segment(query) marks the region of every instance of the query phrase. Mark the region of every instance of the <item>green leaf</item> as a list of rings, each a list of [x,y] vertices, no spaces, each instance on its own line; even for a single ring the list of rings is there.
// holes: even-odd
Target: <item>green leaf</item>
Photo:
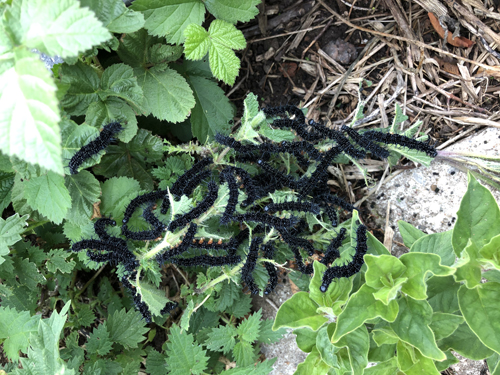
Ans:
[[[125,177],[114,177],[105,181],[102,185],[102,196],[103,194],[102,202],[100,206],[101,214],[108,216],[112,216],[116,220],[122,219],[125,206],[130,202],[130,200],[141,193],[140,185],[139,182],[131,178]]]
[[[255,130],[262,122],[265,122],[265,115],[263,111],[259,111],[258,97],[254,93],[249,93],[244,101],[244,111],[243,116],[241,120],[241,126],[238,132],[234,137],[239,141],[246,140],[256,143],[255,139],[260,135]]]
[[[186,58],[190,60],[200,60],[207,54],[210,44],[209,34],[204,28],[199,25],[195,24],[191,24],[186,27],[184,33],[186,40],[184,46],[185,50],[184,51]]]
[[[448,266],[452,266],[455,261],[455,255],[452,244],[452,230],[444,232],[426,235],[422,237],[415,241],[411,247],[410,252],[431,253],[438,254],[441,258],[441,264]]]
[[[8,247],[13,245],[22,239],[20,235],[24,230],[27,224],[28,215],[21,216],[17,213],[4,220],[3,218],[0,218],[0,265],[5,261],[4,256],[9,255],[9,249]]]
[[[29,342],[28,355],[28,359],[22,357],[21,363],[25,369],[33,369],[33,374],[54,374],[75,375],[75,370],[69,369],[64,361],[60,358],[59,349],[59,342],[60,336],[67,318],[67,312],[71,303],[68,301],[59,314],[55,309],[50,318],[39,321],[37,334],[31,333]]]
[[[112,349],[113,343],[110,339],[109,333],[106,327],[106,322],[104,322],[97,327],[93,329],[93,331],[88,340],[86,346],[87,351],[91,354],[97,354],[101,356],[107,355]]]
[[[368,268],[365,274],[366,284],[371,287],[377,289],[377,291],[374,295],[376,299],[381,301],[387,305],[391,300],[395,299],[398,292],[401,288],[402,284],[407,281],[407,277],[403,277],[407,269],[401,261],[395,257],[390,255],[372,256],[374,255],[367,254],[364,259]]]
[[[169,68],[167,64],[159,64],[147,70],[136,70],[139,85],[142,87],[144,94],[144,105],[156,118],[174,123],[180,122],[186,119],[190,111],[195,106],[195,100],[191,89],[185,79],[178,73],[174,70]]]
[[[342,338],[334,345],[338,347],[346,347],[349,354],[349,363],[353,374],[363,374],[363,369],[368,365],[368,354],[370,346],[370,341],[368,332],[366,326],[363,325]]]
[[[6,172],[0,171],[0,213],[10,204],[11,200],[11,192],[14,182],[15,174]]]
[[[87,327],[94,323],[96,317],[94,313],[89,305],[83,305],[78,312],[78,324],[79,324],[83,327]]]
[[[458,358],[457,358],[452,354],[451,350],[445,352],[447,359],[443,361],[434,361],[437,370],[441,372],[447,369],[451,366],[460,362]]]
[[[166,356],[160,353],[155,350],[151,350],[148,354],[146,362],[146,370],[148,374],[155,375],[164,375],[166,370]]]
[[[44,0],[30,0],[28,1],[15,1],[6,11],[5,17],[12,36],[17,44],[21,44],[31,49],[35,48],[51,56],[57,55],[64,59],[74,56],[110,39],[111,34],[88,8],[81,8],[79,2],[72,0],[61,0],[49,7]]]
[[[183,313],[180,322],[180,326],[182,331],[189,331],[190,323],[190,319],[192,315],[194,312],[194,302],[191,298],[191,300],[189,300],[188,304]]]
[[[207,348],[213,351],[221,351],[225,354],[228,354],[234,347],[236,343],[235,338],[237,334],[236,329],[230,325],[220,326],[216,328],[212,328],[211,332],[208,334],[208,338],[205,342]]]
[[[469,173],[468,176],[468,187],[466,193],[462,199],[459,210],[457,213],[457,220],[454,227],[452,241],[455,254],[460,257],[462,252],[466,247],[470,239],[480,249],[489,242],[494,236],[498,235],[498,226],[500,223],[500,210],[497,203],[489,190],[483,186]]]
[[[429,326],[432,330],[435,336],[436,340],[439,340],[449,336],[458,328],[458,326],[464,322],[464,318],[462,316],[451,314],[437,312],[433,314],[431,323]]]
[[[4,155],[14,155],[25,161],[39,165],[58,174],[62,174],[61,139],[58,123],[60,119],[60,115],[56,95],[56,86],[50,74],[37,56],[23,48],[16,48],[13,53],[4,58],[0,72],[0,135],[0,149]],[[20,1],[14,4],[20,5]]]
[[[487,359],[487,362],[488,366],[491,375],[499,375],[500,373],[500,355],[496,353]]]
[[[459,259],[454,266],[455,266],[456,270],[455,277],[456,281],[463,281],[468,288],[474,288],[480,285],[481,281],[481,265],[478,259],[480,259],[479,249],[477,245],[469,240],[469,242],[464,250],[463,250]]]
[[[434,312],[453,313],[459,310],[458,299],[457,292],[461,285],[462,284],[456,282],[452,276],[448,276],[446,277],[431,277],[427,282],[428,289],[427,292],[428,298],[427,300],[430,304]]]
[[[104,100],[111,96],[120,98],[140,108],[144,99],[144,94],[141,87],[138,84],[137,79],[132,68],[126,64],[120,63],[122,64],[113,64],[104,71],[101,77],[102,92],[99,93],[100,99]],[[118,136],[120,137],[121,132]]]
[[[20,349],[25,354],[28,347],[28,340],[30,332],[36,332],[41,315],[30,316],[29,311],[17,311],[12,308],[1,306],[0,309],[0,339],[3,340],[3,349],[8,358],[12,361],[16,362],[19,358],[19,353]]]
[[[376,365],[369,368],[366,368],[363,374],[366,375],[397,375],[399,371],[399,370],[396,357],[393,357],[383,362],[381,362]]]
[[[368,320],[380,317],[386,321],[391,322],[395,320],[397,316],[399,307],[395,299],[391,301],[386,305],[374,298],[373,294],[377,291],[365,284],[355,293],[352,294],[344,309],[340,315],[338,316],[336,330],[332,338],[332,342],[336,342],[345,335],[355,330]]]
[[[69,86],[69,88],[61,101],[61,104],[67,113],[75,116],[84,115],[91,103],[100,100],[97,93],[100,88],[100,80],[96,71],[91,66],[85,65],[83,62],[79,61],[74,65],[70,66],[65,64],[60,67],[59,74],[61,78],[61,83]]]
[[[273,327],[273,331],[283,327],[295,329],[297,328],[308,327],[315,331],[319,329],[322,325],[328,321],[327,318],[317,314],[316,312],[318,305],[310,298],[308,293],[304,292],[298,292],[280,306]]]
[[[273,331],[272,328],[274,321],[273,319],[267,319],[261,321],[262,326],[261,326],[259,334],[257,341],[267,345],[276,342],[278,342],[287,331],[283,327],[276,331]]]
[[[500,312],[498,308],[500,305],[500,284],[493,282],[487,282],[474,289],[468,289],[464,284],[459,290],[458,295],[460,308],[467,323],[472,330],[478,337],[484,345],[500,354]]]
[[[316,345],[316,348],[320,354],[322,361],[326,363],[328,366],[337,368],[339,367],[337,355],[335,354],[339,349],[331,343],[328,333],[328,329],[331,325],[334,329],[335,323],[330,323],[330,325],[321,328],[317,333],[315,345]],[[312,346],[310,350],[312,352]]]
[[[68,210],[71,206],[71,198],[68,190],[64,183],[64,177],[53,172],[48,171],[48,174],[25,181],[25,195],[27,202],[32,208],[37,210],[42,214],[55,223],[60,224],[66,215]]]
[[[144,280],[142,281],[135,282],[131,279],[131,283],[135,286],[137,291],[141,296],[141,300],[147,304],[152,314],[158,316],[163,315],[159,312],[166,306],[166,304],[171,301],[165,296],[165,292],[161,289],[159,289],[154,285]]]
[[[260,325],[261,324],[260,320],[262,317],[262,308],[260,310],[254,313],[244,320],[238,325],[237,332],[240,339],[248,342],[252,343],[257,339],[259,335]]]
[[[307,357],[306,360],[298,365],[294,375],[324,375],[330,370],[330,366],[323,361],[322,360],[320,355],[317,349],[314,347]]]
[[[440,375],[440,374],[432,360],[422,355],[419,350],[404,343],[405,342],[400,341],[397,345],[397,359],[399,367],[406,375],[419,375],[423,374],[436,375]]]
[[[238,366],[249,366],[256,362],[256,357],[252,345],[252,344],[246,341],[239,341],[235,346],[233,350],[233,355],[235,359]]]
[[[233,49],[242,49],[246,47],[246,42],[242,33],[233,25],[221,20],[214,20],[209,27],[208,34],[202,27],[195,25],[189,26],[185,31],[186,40],[185,45],[185,54],[187,59],[194,60],[199,60],[205,56],[208,46],[210,68],[216,78],[223,81],[228,84],[233,85],[238,74],[240,66],[240,61],[236,56]]]
[[[499,235],[492,238],[490,242],[483,247],[478,253],[484,258],[477,259],[488,268],[497,269],[495,270],[500,270],[500,235]]]
[[[76,264],[73,260],[66,261],[66,258],[70,256],[71,254],[64,250],[60,249],[54,249],[49,252],[49,258],[46,264],[47,270],[50,272],[55,273],[59,270],[62,273],[68,273],[72,271]]]
[[[387,345],[397,344],[399,342],[399,338],[392,328],[385,321],[381,324],[387,324],[380,328],[376,328],[372,330],[373,336],[373,340],[378,346]],[[375,326],[379,327],[379,325]]]
[[[455,330],[453,334],[443,339],[438,342],[439,348],[443,351],[450,349],[452,349],[463,356],[473,360],[482,360],[492,355],[493,351],[485,346],[478,338],[465,322]]]
[[[94,211],[94,204],[98,202],[101,190],[98,180],[88,171],[81,171],[74,175],[69,175],[65,176],[65,184],[71,198],[71,209],[67,211],[66,219],[77,225],[85,225],[93,215]]]
[[[313,266],[314,270],[314,274],[309,286],[310,294],[310,298],[316,302],[319,306],[326,307],[330,307],[339,314],[340,312],[340,306],[344,305],[347,300],[352,289],[352,278],[341,278],[331,283],[326,292],[321,292],[320,287],[322,284],[322,277],[327,268],[325,265],[317,261],[314,261]]]
[[[39,283],[45,283],[45,277],[39,273],[38,269],[35,263],[31,262],[27,259],[22,259],[19,257],[14,257],[13,262],[15,273],[18,279],[20,284],[25,286],[34,291]]]
[[[115,33],[131,33],[140,29],[144,24],[144,16],[140,13],[127,8],[122,0],[80,0],[81,6],[89,7],[93,11],[94,11],[97,17],[110,32]]]
[[[401,236],[403,237],[403,241],[405,245],[409,248],[420,238],[426,236],[426,234],[413,226],[410,224],[401,220],[397,221]]]
[[[258,13],[257,5],[262,1],[260,0],[206,0],[205,5],[208,11],[218,19],[220,19],[230,23],[236,24],[238,21],[243,22],[247,22],[253,19]]]
[[[409,279],[403,284],[402,291],[413,298],[423,300],[427,298],[427,286],[425,282],[428,273],[439,276],[447,276],[452,275],[455,271],[455,269],[450,267],[441,265],[441,259],[439,255],[428,253],[417,253],[413,252],[404,254],[398,259],[407,267],[406,273],[403,275]]]
[[[146,21],[144,27],[148,30],[149,34],[159,36],[165,36],[169,43],[181,44],[184,41],[183,31],[191,24],[201,25],[204,19],[205,9],[203,3],[199,0],[174,0],[167,2],[159,0],[136,0],[130,8],[143,13]]]
[[[146,327],[141,315],[134,309],[129,310],[127,313],[125,309],[120,310],[122,311],[115,311],[108,319],[108,330],[110,334],[110,338],[112,342],[116,342],[128,348],[138,348],[138,343],[144,340],[144,335],[149,329]]]
[[[195,75],[188,75],[187,80],[193,91],[196,103],[191,112],[190,122],[192,134],[201,142],[205,142],[209,136],[213,136],[217,133],[229,134],[230,129],[229,120],[233,119],[233,110],[230,101],[225,95],[223,90],[214,81]]]
[[[167,370],[169,370],[171,375],[197,375],[202,373],[207,367],[208,358],[206,355],[206,351],[202,350],[200,346],[195,345],[193,335],[189,334],[185,332],[181,334],[179,326],[173,325],[168,336],[168,342],[166,343],[167,365]]]
[[[409,296],[404,296],[398,299],[399,308],[399,312],[396,320],[389,325],[399,337],[403,341],[410,344],[420,350],[423,355],[438,361],[446,359],[446,355],[437,347],[434,335],[429,326],[432,321],[432,309],[428,302],[414,299]]]
[[[226,308],[225,310],[226,314],[231,315],[238,319],[243,317],[248,314],[251,310],[252,300],[250,296],[250,295],[245,294],[241,294],[238,299],[236,303],[234,303]]]
[[[319,331],[314,331],[308,328],[300,328],[293,331],[296,336],[296,341],[297,345],[303,352],[310,353],[316,345],[316,339]]]
[[[183,46],[179,46],[162,44],[159,43],[152,46],[148,51],[148,59],[151,63],[156,64],[167,62],[172,62],[177,60],[181,57],[184,50]]]

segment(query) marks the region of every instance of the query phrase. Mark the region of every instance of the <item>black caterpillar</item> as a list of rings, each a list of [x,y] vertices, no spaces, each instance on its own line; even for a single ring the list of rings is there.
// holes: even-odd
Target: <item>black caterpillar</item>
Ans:
[[[99,239],[86,239],[72,244],[71,251],[79,251],[86,249],[90,259],[101,263],[122,264],[128,274],[122,278],[123,285],[129,290],[138,309],[147,321],[151,321],[151,313],[128,280],[136,274],[139,264],[134,254],[128,247],[128,240],[140,241],[155,240],[162,237],[166,231],[173,232],[189,225],[187,232],[177,245],[157,255],[156,259],[160,266],[167,262],[186,267],[198,266],[215,267],[242,263],[241,280],[252,293],[259,293],[259,288],[253,276],[261,253],[267,259],[275,259],[275,245],[272,241],[264,242],[263,233],[272,229],[278,233],[277,238],[287,244],[293,253],[298,270],[306,274],[312,274],[314,266],[303,259],[302,250],[311,255],[321,252],[305,238],[299,236],[307,227],[304,214],[327,215],[333,227],[338,226],[337,207],[350,212],[355,209],[351,204],[332,194],[326,182],[328,178],[327,168],[343,153],[356,160],[365,157],[367,152],[378,158],[388,158],[389,151],[375,143],[393,144],[423,152],[433,157],[438,154],[433,146],[401,135],[384,133],[371,130],[361,134],[346,125],[337,131],[310,120],[307,124],[303,112],[295,106],[288,105],[263,109],[266,114],[275,118],[271,125],[274,128],[292,128],[301,139],[293,142],[246,144],[226,135],[216,134],[215,138],[217,142],[232,149],[235,164],[222,166],[214,163],[211,158],[202,159],[177,179],[169,189],[155,191],[137,196],[125,208],[121,233],[123,238],[113,237],[106,232],[106,227],[116,225],[115,220],[104,218],[96,220],[94,228]],[[320,262],[328,267],[322,278],[321,292],[326,292],[330,284],[337,278],[350,277],[361,270],[367,250],[367,228],[362,224],[357,222],[355,254],[345,265],[329,265],[340,257],[339,249],[347,235],[345,227],[340,229],[320,258]],[[240,230],[229,240],[216,242],[197,239],[199,217],[210,209],[218,199],[220,186],[227,183],[229,190],[229,201],[220,214],[220,224],[234,226],[238,222]],[[165,215],[170,207],[170,199],[191,195],[199,185],[206,187],[205,197],[190,211],[176,215],[168,224],[156,217],[154,208],[161,203],[160,212]],[[70,164],[71,171],[75,171],[81,163],[80,158],[110,142],[112,136],[122,129],[118,123],[107,124],[99,138],[85,146],[74,156],[79,155]],[[293,155],[299,164],[305,166],[314,165],[315,171],[309,176],[282,172],[279,162],[281,153]],[[270,203],[260,206],[258,201],[283,188],[296,191],[299,200],[282,203]],[[272,292],[276,287],[278,278],[276,266],[267,260],[263,262],[269,278],[264,294]],[[128,223],[136,210],[142,210],[142,218],[149,226],[149,230],[137,231],[129,230]],[[321,152],[316,148],[316,141],[330,139],[333,144],[327,151]],[[237,254],[238,250],[248,238],[249,244],[246,259]],[[236,213],[240,194],[247,194],[240,206],[245,212]],[[260,172],[251,173],[245,168],[249,163]],[[169,311],[176,306],[170,303],[165,306],[163,313]],[[295,215],[281,216],[282,211]]]
[[[68,165],[71,175],[78,173],[78,168],[88,159],[97,154],[106,148],[111,142],[115,141],[115,135],[124,129],[119,122],[111,122],[103,127],[103,129],[97,138],[85,145],[73,155],[73,156],[70,160]]]

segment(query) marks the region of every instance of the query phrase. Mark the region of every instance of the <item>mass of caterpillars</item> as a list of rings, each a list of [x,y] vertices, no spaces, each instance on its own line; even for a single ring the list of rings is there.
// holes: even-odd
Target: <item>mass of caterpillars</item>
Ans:
[[[154,213],[154,207],[159,206],[161,214],[166,214],[171,206],[167,189],[155,191],[135,197],[125,209],[121,232],[122,237],[128,240],[154,240],[162,237],[165,230],[171,232],[189,226],[183,240],[176,246],[158,255],[157,260],[160,266],[168,262],[183,266],[198,266],[213,267],[243,263],[241,270],[241,280],[253,294],[260,291],[253,276],[259,257],[272,260],[275,255],[275,244],[270,241],[265,242],[263,235],[272,228],[279,234],[277,241],[284,241],[293,252],[298,270],[306,274],[313,274],[312,264],[304,262],[300,249],[310,255],[321,253],[320,262],[328,267],[322,278],[321,292],[325,292],[334,279],[353,276],[363,266],[363,257],[367,251],[367,229],[362,223],[357,222],[355,254],[343,265],[330,265],[340,257],[339,249],[346,235],[346,228],[341,228],[333,239],[325,252],[316,249],[314,244],[300,236],[306,233],[307,224],[304,218],[306,214],[326,215],[334,228],[338,225],[336,206],[348,211],[354,210],[353,206],[331,193],[327,183],[327,168],[340,154],[346,154],[355,159],[365,158],[367,151],[373,156],[381,159],[389,157],[389,151],[379,144],[394,144],[423,152],[434,158],[437,154],[435,148],[428,143],[417,141],[404,136],[371,131],[360,133],[345,125],[339,130],[334,130],[310,120],[307,124],[303,112],[295,106],[287,105],[263,109],[266,115],[275,118],[271,124],[271,128],[287,128],[293,130],[301,139],[293,142],[250,144],[245,144],[225,135],[217,134],[214,140],[234,151],[231,161],[240,167],[215,165],[210,157],[202,159],[180,177],[169,189],[174,199],[178,200],[183,195],[190,196],[198,185],[205,185],[207,189],[205,196],[194,208],[173,218],[170,223],[165,224]],[[151,321],[151,315],[147,307],[128,280],[136,276],[137,261],[124,239],[111,236],[106,232],[106,226],[117,224],[114,220],[102,218],[95,221],[95,231],[99,239],[83,240],[73,244],[71,250],[76,251],[87,249],[90,259],[102,263],[122,264],[127,274],[122,280],[124,286],[131,292],[137,307],[147,321]],[[219,188],[226,183],[230,192],[228,202],[220,218],[220,225],[239,223],[239,232],[227,241],[200,240],[197,236],[198,226],[195,220],[212,207],[219,195]],[[294,156],[301,167],[307,169],[310,163],[315,163],[316,167],[310,176],[293,176],[274,166],[279,153],[287,153]],[[298,193],[298,201],[279,203],[270,203],[261,208],[257,201],[281,189],[291,189]],[[136,232],[127,226],[135,210],[142,210],[142,216],[151,229]],[[269,277],[264,293],[268,294],[277,286],[277,267],[269,261],[263,261]],[[315,146],[319,140],[332,140],[332,147],[321,153]],[[247,257],[237,254],[239,247],[249,238]],[[251,164],[260,171],[252,176],[244,167]],[[239,198],[243,191],[247,194],[239,207],[246,213],[237,213]],[[169,303],[162,312],[170,311],[176,305]],[[192,256],[193,247],[203,254]],[[293,213],[288,217],[283,217],[283,211]],[[257,225],[252,228],[247,227],[252,223]]]

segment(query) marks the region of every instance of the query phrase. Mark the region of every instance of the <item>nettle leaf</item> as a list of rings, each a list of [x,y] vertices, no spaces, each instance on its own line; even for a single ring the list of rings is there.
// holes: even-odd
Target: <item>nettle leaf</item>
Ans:
[[[44,0],[14,1],[12,5],[6,9],[6,24],[11,32],[11,36],[15,38],[17,44],[21,44],[31,49],[35,48],[51,56],[57,55],[63,58],[72,57],[110,39],[111,34],[88,8],[80,7],[79,2],[72,0],[61,0],[49,7]]]
[[[94,11],[97,17],[110,32],[115,33],[131,33],[140,29],[144,24],[144,15],[126,7],[122,0],[80,0],[81,6],[89,7],[93,11]]]
[[[144,27],[151,35],[160,36],[165,36],[170,43],[180,44],[185,41],[183,33],[187,26],[192,24],[201,25],[204,19],[205,11],[205,5],[199,0],[176,0],[166,3],[159,0],[152,1],[146,0],[136,0],[130,8],[143,13],[146,21]]]
[[[60,336],[67,318],[67,312],[70,306],[68,301],[59,314],[55,309],[50,318],[39,321],[37,334],[31,334],[28,352],[28,359],[22,357],[21,363],[25,369],[36,369],[36,373],[51,374],[60,374],[75,375],[75,370],[70,370],[60,357],[59,348],[59,342]]]
[[[398,316],[394,322],[390,324],[391,327],[401,340],[419,349],[422,354],[427,357],[439,361],[446,359],[446,355],[440,350],[436,344],[434,335],[429,326],[432,321],[432,308],[427,301],[421,301],[414,299],[409,296],[404,296],[398,299],[399,309]]]
[[[71,208],[66,215],[66,219],[77,225],[85,225],[90,219],[94,212],[94,204],[98,202],[101,190],[98,180],[89,171],[80,171],[78,174],[65,176],[65,184],[71,198]]]
[[[238,366],[248,366],[256,362],[256,357],[251,343],[244,341],[239,341],[235,346],[233,350],[233,355],[235,359]]]
[[[0,150],[6,155],[14,155],[27,162],[39,165],[58,174],[62,174],[61,139],[58,123],[60,119],[60,115],[56,93],[57,88],[50,74],[36,55],[22,48],[16,48],[3,62],[0,72],[0,135]]]
[[[239,72],[240,62],[233,50],[245,48],[246,42],[242,33],[233,25],[221,20],[214,20],[210,26],[208,32],[198,25],[189,25],[186,29],[184,33],[186,37],[185,48],[185,54],[187,59],[194,60],[199,60],[204,57],[208,46],[210,68],[217,79],[222,80],[228,84],[233,85]]]
[[[500,301],[500,283],[488,282],[479,285],[479,287],[474,289],[469,289],[463,284],[458,293],[460,309],[468,325],[481,341],[484,345],[500,354],[500,312],[498,308]]]
[[[21,216],[17,213],[5,219],[0,218],[0,265],[6,260],[3,257],[9,254],[9,249],[8,247],[13,245],[22,239],[20,235],[24,230],[27,224],[26,222],[29,216],[27,215]]]
[[[149,329],[146,327],[141,315],[134,309],[130,309],[128,312],[124,309],[114,312],[108,319],[108,331],[110,334],[110,339],[112,342],[116,342],[128,348],[138,348],[138,343],[144,340],[144,335]]]
[[[44,276],[40,274],[37,267],[35,263],[29,261],[29,259],[22,259],[19,257],[14,257],[13,262],[15,273],[19,280],[19,283],[31,289],[35,289],[39,283],[45,283],[46,280]]]
[[[236,329],[230,325],[220,326],[216,328],[212,328],[211,332],[208,334],[208,338],[205,342],[207,348],[213,351],[221,351],[225,354],[228,354],[234,347],[236,343],[235,336],[236,338],[237,333]]]
[[[42,214],[52,221],[57,224],[61,223],[66,215],[68,210],[71,206],[71,198],[68,190],[64,183],[64,177],[53,172],[49,172],[45,175],[28,180],[24,182],[25,190],[25,195],[27,203],[34,209],[38,210]]]
[[[198,344],[194,342],[193,334],[181,333],[179,326],[173,325],[170,330],[168,337],[166,353],[168,358],[167,365],[167,370],[169,370],[171,375],[183,375],[190,374],[197,375],[202,373],[207,368],[208,358],[204,349],[203,351]]]
[[[136,283],[133,279],[131,282],[137,288],[137,292],[141,294],[141,300],[145,302],[148,306],[152,314],[157,316],[161,316],[160,312],[166,305],[170,300],[165,296],[165,292],[161,289],[159,289],[152,284],[145,281],[140,281]]]
[[[82,305],[78,312],[78,324],[79,324],[83,327],[88,327],[92,324],[93,324],[96,318],[95,314],[94,313],[89,305]]]
[[[113,343],[110,339],[110,335],[106,327],[106,322],[104,322],[96,328],[94,328],[86,344],[86,348],[89,354],[97,354],[103,356],[109,353],[112,349]]]
[[[147,70],[137,68],[136,73],[139,85],[141,86],[145,94],[144,103],[146,107],[156,118],[174,123],[180,122],[186,119],[190,111],[195,106],[195,100],[191,89],[185,79],[178,73],[174,70],[169,68],[167,64],[159,64]]]
[[[258,311],[251,315],[240,323],[237,329],[237,332],[241,340],[248,341],[246,342],[253,343],[258,337],[261,323],[260,320],[262,317],[262,309],[259,309]]]
[[[240,296],[236,303],[234,303],[226,308],[224,311],[228,314],[233,316],[238,319],[243,317],[248,314],[251,310],[252,300],[250,296],[246,294],[240,294]]]
[[[206,0],[205,5],[208,11],[218,19],[220,19],[230,23],[236,24],[238,21],[245,22],[252,20],[258,13],[257,5],[260,4],[261,0]]]
[[[28,346],[28,340],[31,332],[36,332],[41,315],[30,316],[30,312],[26,311],[17,311],[12,308],[1,306],[0,309],[0,339],[4,340],[3,343],[3,349],[8,358],[15,363],[19,358],[19,351],[26,353]]]
[[[160,353],[155,350],[150,350],[147,357],[146,362],[146,370],[148,374],[155,375],[164,375],[166,370],[166,356]]]
[[[49,252],[49,258],[47,261],[46,266],[49,272],[54,273],[58,271],[58,270],[62,273],[68,273],[72,271],[76,263],[72,260],[66,261],[66,258],[72,255],[66,251],[62,249],[54,249]]]

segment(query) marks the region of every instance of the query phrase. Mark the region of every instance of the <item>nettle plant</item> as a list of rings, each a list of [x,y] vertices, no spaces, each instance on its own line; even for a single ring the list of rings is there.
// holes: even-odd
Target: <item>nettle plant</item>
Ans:
[[[295,374],[433,374],[437,375],[458,361],[451,351],[474,360],[487,359],[491,375],[500,373],[500,232],[500,210],[491,193],[469,173],[468,189],[462,200],[453,230],[428,235],[401,220],[398,224],[405,244],[410,250],[399,258],[393,257],[381,243],[372,243],[374,253],[363,256],[366,264],[356,276],[337,280],[324,294],[318,291],[325,265],[314,261],[314,275],[309,286],[310,292],[299,292],[280,307],[273,328],[293,328],[299,348],[309,354],[304,362],[299,365]]]

